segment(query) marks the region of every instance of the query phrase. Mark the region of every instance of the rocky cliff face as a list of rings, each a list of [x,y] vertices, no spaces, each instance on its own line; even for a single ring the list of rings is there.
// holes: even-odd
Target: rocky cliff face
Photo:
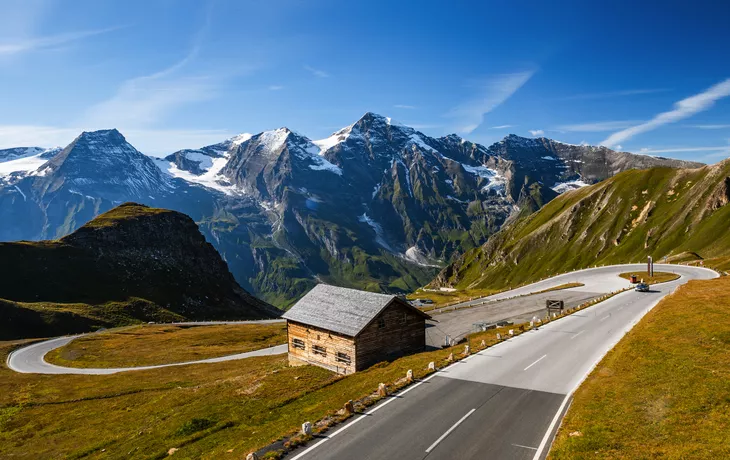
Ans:
[[[4,263],[0,282],[0,298],[21,302],[82,303],[96,306],[107,302],[127,302],[141,298],[186,319],[250,319],[275,317],[278,313],[273,307],[253,297],[236,283],[227,266],[211,244],[207,242],[192,219],[177,212],[127,203],[101,215],[69,235],[57,241],[43,241],[36,243],[0,243],[0,254]]]

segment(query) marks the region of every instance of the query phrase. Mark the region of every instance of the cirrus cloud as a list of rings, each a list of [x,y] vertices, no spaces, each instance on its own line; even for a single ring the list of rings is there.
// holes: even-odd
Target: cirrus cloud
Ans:
[[[507,100],[533,77],[534,71],[523,72],[500,75],[488,78],[475,84],[477,91],[473,98],[458,105],[444,115],[455,120],[455,128],[457,132],[468,134],[472,132],[483,123],[485,114],[489,113]]]
[[[658,114],[653,118],[646,122],[624,129],[613,134],[604,140],[601,144],[607,147],[612,147],[635,136],[655,129],[661,126],[679,121],[706,110],[713,106],[715,102],[730,95],[730,78],[716,84],[702,92],[679,101],[675,103],[672,110]]]

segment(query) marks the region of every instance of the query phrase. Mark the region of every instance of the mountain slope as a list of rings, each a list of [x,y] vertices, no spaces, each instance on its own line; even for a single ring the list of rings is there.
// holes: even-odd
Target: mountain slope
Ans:
[[[727,224],[730,220],[730,160],[696,169],[658,168],[626,171],[595,185],[561,195],[537,212],[506,227],[481,247],[465,254],[441,272],[431,285],[464,288],[500,288],[519,284],[561,272],[603,264],[645,261],[650,254],[657,261],[669,258],[685,257],[688,252],[704,258],[730,256],[730,235]]]
[[[127,203],[101,215],[67,236],[55,241],[0,243],[0,256],[4,262],[0,271],[0,297],[7,301],[0,305],[8,329],[0,332],[6,336],[14,330],[43,334],[57,318],[41,321],[41,316],[49,311],[63,311],[63,305],[86,305],[87,318],[74,327],[87,329],[94,324],[106,326],[151,319],[240,319],[269,318],[278,315],[274,308],[250,295],[237,284],[224,262],[203,236],[190,218],[178,212]],[[116,306],[108,316],[104,314],[111,303]]]
[[[177,151],[163,159],[147,157],[130,145],[116,129],[81,134],[74,142],[47,161],[35,156],[36,166],[0,177],[0,240],[35,240],[61,238],[97,215],[127,200],[176,210],[193,217],[208,240],[217,247],[241,286],[262,298],[285,308],[318,282],[385,292],[409,292],[428,282],[456,255],[481,245],[506,223],[538,210],[563,191],[606,178],[621,170],[647,166],[682,166],[684,162],[614,152],[603,147],[573,146],[546,139],[532,139],[510,136],[488,148],[453,135],[434,138],[382,116],[368,112],[355,122],[323,140],[313,140],[287,128],[240,136],[204,148]]]

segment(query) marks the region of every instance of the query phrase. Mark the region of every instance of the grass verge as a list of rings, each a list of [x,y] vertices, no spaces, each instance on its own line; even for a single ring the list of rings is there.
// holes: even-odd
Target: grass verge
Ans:
[[[640,272],[627,272],[617,275],[620,277],[629,280],[632,275],[636,275],[639,281],[643,280],[646,284],[655,284],[672,281],[681,278],[679,274],[668,272],[654,272],[654,276],[649,276]]]
[[[65,346],[52,351],[45,357],[48,362],[66,367],[97,368],[146,366],[199,360],[246,352],[287,343],[286,323],[275,324],[248,324],[193,326],[173,325],[146,325],[107,331],[79,338]]]
[[[663,300],[610,351],[579,389],[559,431],[550,456],[554,459],[593,458],[682,458],[709,459],[730,458],[730,328],[726,317],[730,314],[730,277],[704,281],[691,281]]]
[[[420,353],[376,365],[365,371],[343,377],[314,366],[288,367],[286,355],[258,357],[229,362],[183,366],[173,369],[158,369],[99,376],[18,374],[0,365],[0,458],[36,459],[41,458],[163,458],[173,451],[176,458],[243,459],[247,453],[270,445],[278,440],[280,446],[293,446],[307,440],[295,435],[304,421],[316,422],[315,433],[321,433],[348,416],[339,410],[346,401],[353,400],[366,407],[379,399],[371,395],[382,381],[393,391],[408,384],[403,379],[410,368],[417,380],[430,374],[428,363],[432,361],[439,367],[445,366],[451,353],[456,361],[463,357],[464,343],[450,348]],[[507,337],[508,327],[470,335],[471,350],[476,351],[497,343],[496,332]],[[8,352],[21,345],[15,342],[0,342],[0,359],[4,363]],[[509,326],[517,336],[530,328],[526,325]]]

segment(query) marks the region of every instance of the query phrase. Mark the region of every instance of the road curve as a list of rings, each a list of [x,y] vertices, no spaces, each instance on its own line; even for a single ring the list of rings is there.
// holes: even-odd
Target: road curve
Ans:
[[[652,308],[664,297],[691,279],[709,279],[719,276],[715,271],[696,267],[656,264],[655,271],[672,271],[681,275],[679,279],[653,286],[650,293],[629,291],[618,294],[605,301],[479,352],[434,374],[384,401],[308,446],[291,453],[291,460],[329,460],[347,458],[353,460],[397,459],[514,459],[537,460],[546,457],[553,436],[574,391],[609,350]],[[644,264],[631,264],[589,269],[563,275],[515,290],[521,295],[574,281],[584,283],[587,292],[610,292],[629,286],[626,281],[617,277],[621,272],[646,270]],[[501,294],[513,298],[515,292]]]
[[[430,314],[502,300],[510,299],[542,291],[570,283],[582,283],[584,286],[566,289],[566,291],[579,292],[595,292],[608,293],[628,287],[628,281],[615,275],[630,271],[635,271],[639,277],[646,272],[646,264],[620,264],[584,269],[562,274],[510,290],[488,296],[482,297],[429,311]],[[680,273],[684,268],[694,268],[681,265],[667,264],[655,264],[655,272],[663,271]],[[713,273],[717,273],[711,270],[695,267]]]
[[[59,366],[46,362],[44,358],[47,353],[63,346],[76,339],[93,333],[71,336],[59,337],[30,345],[14,351],[7,357],[7,367],[19,373],[53,374],[105,375],[123,372],[136,371],[204,363],[215,363],[242,359],[251,357],[282,354],[288,351],[287,344],[231,355],[194,361],[148,366],[120,368],[72,368]],[[282,320],[261,320],[263,321],[197,322],[171,323],[177,325],[199,326],[230,324],[269,324],[284,321]]]

